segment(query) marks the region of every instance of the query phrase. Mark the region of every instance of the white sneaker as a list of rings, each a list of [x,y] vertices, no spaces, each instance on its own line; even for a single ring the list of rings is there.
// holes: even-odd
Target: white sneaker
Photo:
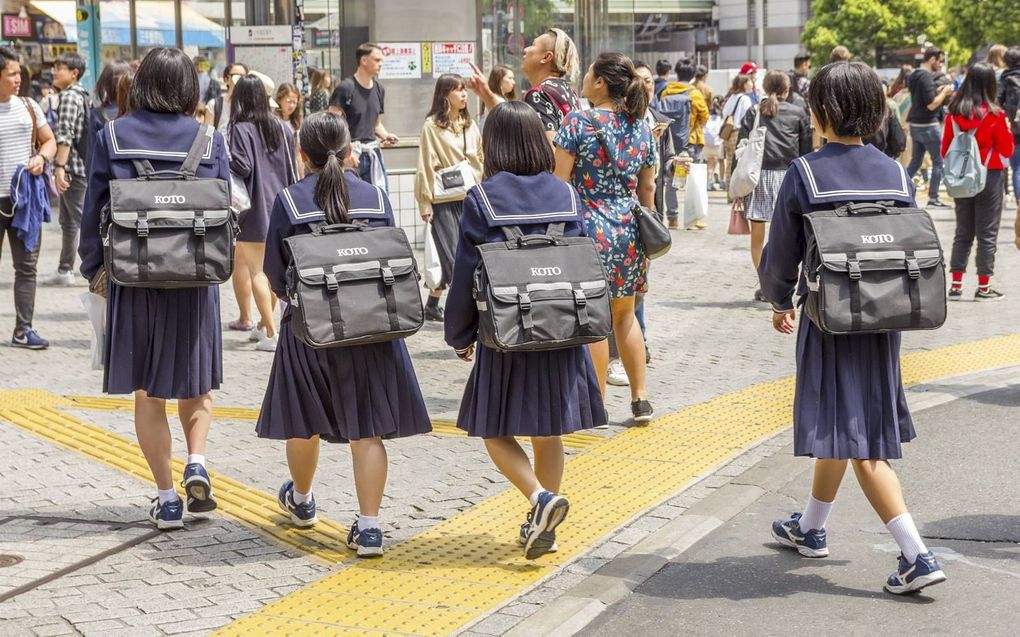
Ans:
[[[75,285],[75,276],[73,271],[61,272],[59,271],[45,281],[47,285],[60,286],[71,286]]]
[[[611,362],[608,369],[607,383],[616,386],[629,386],[629,380],[621,360],[618,359]]]
[[[275,352],[278,344],[278,336],[274,335],[273,337],[264,337],[259,340],[255,347],[255,351],[271,352]]]
[[[266,336],[263,328],[256,326],[250,331],[248,341],[257,343],[267,337]]]

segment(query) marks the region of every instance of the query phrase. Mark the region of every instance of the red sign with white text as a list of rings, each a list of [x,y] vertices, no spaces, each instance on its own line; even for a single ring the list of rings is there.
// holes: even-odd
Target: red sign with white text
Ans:
[[[32,23],[31,19],[27,17],[23,18],[17,15],[3,15],[2,32],[4,38],[30,38],[32,35]]]

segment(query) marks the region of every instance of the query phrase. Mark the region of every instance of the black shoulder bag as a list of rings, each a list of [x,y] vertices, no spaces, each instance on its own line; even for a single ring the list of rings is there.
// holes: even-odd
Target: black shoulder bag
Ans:
[[[636,198],[631,210],[637,220],[640,239],[645,252],[649,259],[653,259],[663,256],[670,250],[672,242],[671,233],[665,224],[650,210],[641,205]],[[615,159],[608,148],[604,133],[593,114],[589,112],[588,117],[593,127],[595,134],[601,145],[613,170],[623,186],[625,192],[630,192],[629,180],[619,169]]]

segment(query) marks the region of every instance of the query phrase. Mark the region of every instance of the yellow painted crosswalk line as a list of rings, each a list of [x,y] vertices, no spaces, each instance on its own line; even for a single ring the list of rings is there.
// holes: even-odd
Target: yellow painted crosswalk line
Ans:
[[[449,634],[482,617],[534,585],[633,517],[667,499],[685,485],[754,443],[789,426],[794,382],[787,378],[733,392],[655,420],[647,427],[630,429],[568,460],[563,493],[571,500],[571,515],[557,533],[559,552],[531,562],[524,559],[515,535],[528,507],[521,495],[510,490],[488,499],[413,538],[390,547],[382,559],[371,561],[361,560],[304,587],[221,629],[217,635]],[[909,385],[969,372],[1020,363],[1020,334],[904,356],[903,377]]]

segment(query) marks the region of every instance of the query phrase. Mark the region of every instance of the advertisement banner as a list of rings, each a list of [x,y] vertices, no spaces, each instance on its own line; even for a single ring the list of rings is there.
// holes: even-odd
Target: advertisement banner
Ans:
[[[78,25],[77,36],[77,50],[86,62],[86,70],[80,81],[88,92],[94,91],[96,78],[102,65],[100,31],[99,0],[78,0],[76,7],[76,20]]]
[[[472,75],[471,63],[475,62],[475,42],[432,42],[431,47],[431,58],[432,72],[434,76],[451,73],[467,77]]]
[[[32,20],[28,17],[23,18],[18,15],[3,14],[2,19],[2,35],[4,39],[17,38],[32,38]]]
[[[381,70],[379,75],[380,79],[418,79],[422,78],[421,57],[421,44],[417,42],[405,42],[403,43],[379,43],[384,57]]]

